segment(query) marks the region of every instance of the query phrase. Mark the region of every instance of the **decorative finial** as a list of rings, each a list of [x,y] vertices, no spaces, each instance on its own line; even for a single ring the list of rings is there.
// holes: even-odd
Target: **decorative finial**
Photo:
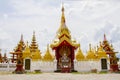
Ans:
[[[27,45],[28,47],[28,43],[29,43],[27,40]]]
[[[35,35],[35,31],[33,31],[33,35]]]
[[[64,3],[62,3],[62,12],[64,12]]]
[[[23,41],[23,34],[21,34],[21,40],[19,41]]]
[[[106,36],[106,34],[104,34],[104,41],[107,41]]]
[[[102,47],[102,44],[100,40],[99,44],[100,42],[100,47]]]
[[[36,41],[35,35],[35,31],[33,31],[33,36],[32,41]]]
[[[98,52],[98,48],[99,48],[97,44],[97,50]]]
[[[8,50],[5,50],[4,57],[6,57],[6,51]]]
[[[89,49],[91,52],[91,44],[89,44]]]
[[[49,44],[47,44],[47,50],[49,50]]]
[[[61,8],[62,12],[61,20],[61,24],[65,23],[65,19],[64,12],[64,6],[62,2],[62,10]]]

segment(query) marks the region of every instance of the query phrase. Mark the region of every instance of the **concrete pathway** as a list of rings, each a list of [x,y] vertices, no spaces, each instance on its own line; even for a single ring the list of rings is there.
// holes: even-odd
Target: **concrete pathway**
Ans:
[[[92,74],[94,73],[88,74],[81,74],[67,73],[43,73],[39,74],[0,74],[0,80],[120,80],[120,74],[111,73],[107,74]]]

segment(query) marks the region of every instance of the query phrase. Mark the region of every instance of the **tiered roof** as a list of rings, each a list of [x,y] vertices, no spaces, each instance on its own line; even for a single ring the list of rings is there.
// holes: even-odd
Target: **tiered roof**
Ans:
[[[75,42],[77,41],[73,41],[72,42],[71,37],[70,31],[66,25],[65,20],[64,10],[64,6],[62,6],[62,10],[61,23],[59,28],[57,32],[57,37],[58,41],[54,41],[53,45],[52,43],[51,46],[52,50],[53,49],[60,45],[61,43],[66,42],[75,48],[77,48],[81,45]]]

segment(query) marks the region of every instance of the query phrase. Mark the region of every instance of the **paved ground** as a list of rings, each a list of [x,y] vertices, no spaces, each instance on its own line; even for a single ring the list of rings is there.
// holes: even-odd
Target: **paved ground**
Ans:
[[[81,74],[67,73],[43,73],[39,74],[0,74],[0,80],[120,80],[120,74],[111,73],[105,74],[92,74],[94,73],[86,74]]]

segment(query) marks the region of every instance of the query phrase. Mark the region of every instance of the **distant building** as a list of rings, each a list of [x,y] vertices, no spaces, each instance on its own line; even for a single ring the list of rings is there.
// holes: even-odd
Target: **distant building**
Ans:
[[[8,61],[8,57],[7,56],[5,51],[4,56],[2,56],[1,49],[0,50],[0,63],[7,63]]]

